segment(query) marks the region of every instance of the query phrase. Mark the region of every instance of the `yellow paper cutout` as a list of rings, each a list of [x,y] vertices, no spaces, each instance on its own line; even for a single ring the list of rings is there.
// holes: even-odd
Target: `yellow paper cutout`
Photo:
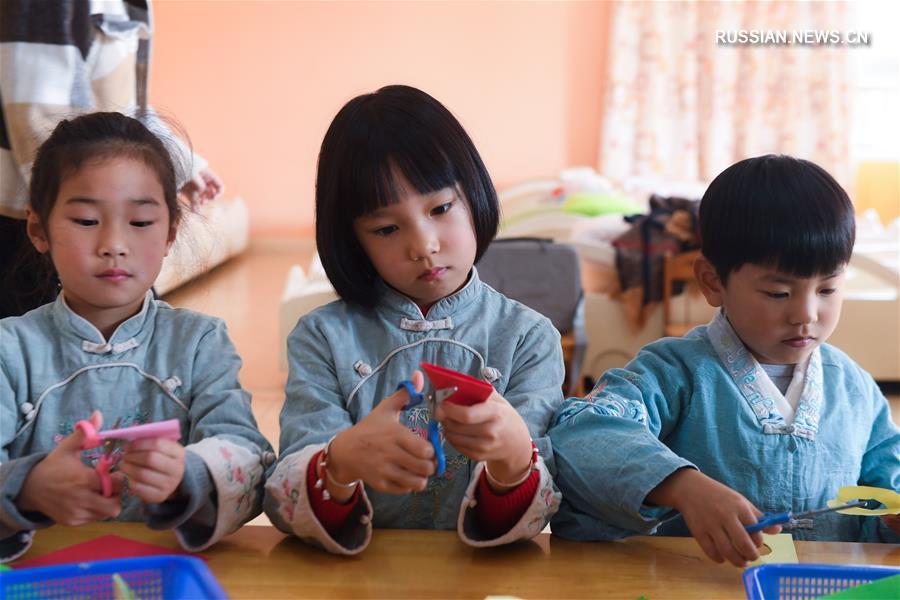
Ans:
[[[795,564],[799,562],[792,536],[791,534],[785,533],[771,535],[763,533],[763,543],[770,548],[771,552],[767,554],[761,554],[757,560],[749,563],[749,566],[757,566],[765,564],[778,563],[790,563]]]
[[[840,489],[836,499],[827,501],[828,506],[833,507],[859,500],[873,499],[882,503],[885,507],[880,509],[870,509],[858,507],[836,511],[841,514],[865,516],[888,515],[900,514],[900,496],[897,492],[881,488],[865,486],[845,486]]]

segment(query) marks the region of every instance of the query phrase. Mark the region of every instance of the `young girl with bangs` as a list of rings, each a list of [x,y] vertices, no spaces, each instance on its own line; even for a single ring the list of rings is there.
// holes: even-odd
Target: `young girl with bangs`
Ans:
[[[180,212],[176,189],[177,169],[169,148],[139,120],[111,112],[90,114],[60,122],[39,149],[32,170],[26,231],[36,250],[51,261],[62,287],[56,300],[19,316],[0,319],[0,561],[14,560],[29,548],[35,531],[58,523],[74,527],[105,519],[146,522],[153,529],[173,529],[185,549],[203,550],[261,512],[263,470],[275,460],[270,445],[258,431],[250,406],[250,397],[237,380],[241,364],[222,321],[154,299],[151,287],[176,236]],[[177,419],[180,439],[139,439],[106,453],[103,447],[87,447],[83,419],[95,429],[127,427]],[[111,460],[110,474],[95,466]]]
[[[546,433],[551,416],[562,400],[563,366],[559,335],[548,319],[481,283],[475,265],[496,233],[499,209],[496,193],[483,163],[470,138],[448,110],[428,94],[407,86],[390,86],[350,100],[337,114],[326,134],[320,151],[316,189],[317,243],[324,269],[341,298],[301,318],[288,340],[290,369],[281,421],[280,458],[267,478],[265,510],[277,527],[336,553],[355,554],[366,548],[374,527],[456,529],[467,544],[489,546],[534,536],[542,530],[560,501],[552,480],[553,454]],[[410,398],[397,384],[409,378],[420,392],[424,382],[418,367],[421,362],[433,363],[489,382],[494,388],[488,400],[470,407],[443,402],[436,409],[447,472],[435,476],[435,450],[424,437],[429,415],[422,405],[404,410]]]

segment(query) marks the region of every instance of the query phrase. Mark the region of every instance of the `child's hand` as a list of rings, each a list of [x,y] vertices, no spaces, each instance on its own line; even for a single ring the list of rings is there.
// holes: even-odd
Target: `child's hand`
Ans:
[[[159,439],[142,439],[134,441],[125,446],[123,458],[118,466],[119,470],[127,476],[130,489],[145,503],[155,504],[165,502],[174,494],[183,479],[185,467],[185,449],[178,441]]]
[[[895,533],[900,535],[900,515],[882,515],[881,518],[883,523]]]
[[[202,170],[182,187],[180,192],[186,196],[190,202],[191,208],[196,210],[206,203],[212,201],[221,196],[224,191],[224,185],[219,177],[211,169],[207,168]]]
[[[713,560],[720,563],[726,560],[738,567],[744,567],[748,561],[756,560],[759,556],[758,549],[763,543],[761,532],[749,534],[744,526],[756,523],[762,513],[742,495],[728,487],[693,469],[686,468],[678,471],[668,477],[647,496],[647,501],[657,505],[673,507],[680,512],[693,536],[704,551]],[[776,525],[765,529],[765,533],[778,533],[782,528]]]
[[[483,402],[469,406],[456,405],[449,401],[442,402],[437,410],[437,418],[442,424],[446,439],[461,453],[473,460],[487,461],[491,476],[501,482],[513,482],[521,478],[531,465],[532,455],[531,436],[525,423],[514,407],[495,391]],[[496,489],[495,484],[489,480],[490,485]]]
[[[107,498],[102,495],[100,477],[94,469],[81,462],[81,453],[85,438],[83,431],[79,429],[59,442],[57,447],[31,469],[16,500],[17,507],[23,512],[38,512],[50,518],[56,523],[69,526],[81,526],[101,519],[117,517],[121,510],[120,494],[123,486],[123,476],[112,473],[112,496]],[[98,411],[90,417],[99,431],[103,419]]]
[[[399,422],[399,415],[409,400],[406,390],[402,389],[381,401],[367,416],[352,427],[338,434],[331,443],[327,469],[332,478],[343,483],[361,480],[377,491],[395,494],[402,494],[425,489],[429,476],[435,472],[434,450],[428,441],[420,437]],[[342,490],[329,485],[329,493],[338,501],[348,499],[354,490]],[[412,379],[413,384],[417,391],[421,390],[424,382],[422,374],[417,370]]]

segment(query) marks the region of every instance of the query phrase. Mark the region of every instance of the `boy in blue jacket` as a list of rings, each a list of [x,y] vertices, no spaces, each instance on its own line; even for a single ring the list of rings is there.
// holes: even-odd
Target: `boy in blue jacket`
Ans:
[[[840,350],[825,343],[839,321],[846,268],[855,242],[854,209],[845,191],[827,172],[809,161],[770,155],[740,161],[716,177],[705,194],[700,209],[702,252],[693,269],[707,302],[721,309],[708,325],[696,328],[681,338],[665,338],[648,345],[624,368],[607,371],[587,397],[570,399],[558,410],[550,433],[558,470],[557,482],[565,500],[551,525],[555,534],[579,540],[610,539],[641,533],[694,536],[709,557],[741,566],[757,558],[762,536],[745,532],[763,512],[804,511],[825,507],[843,485],[865,485],[900,490],[900,433],[891,420],[889,405],[871,377]],[[799,540],[900,541],[898,520],[829,513],[791,532]]]

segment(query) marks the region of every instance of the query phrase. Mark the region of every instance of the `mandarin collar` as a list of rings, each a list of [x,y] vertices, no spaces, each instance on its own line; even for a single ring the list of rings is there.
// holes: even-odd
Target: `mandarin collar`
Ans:
[[[467,282],[459,290],[448,296],[441,299],[431,306],[426,317],[418,306],[412,299],[386,284],[383,280],[379,279],[376,286],[381,298],[377,310],[390,316],[414,322],[431,322],[447,320],[451,317],[457,320],[465,317],[465,311],[479,296],[484,285],[479,278],[476,267],[472,266]]]
[[[111,351],[115,353],[117,349],[128,349],[137,345],[137,337],[141,332],[148,321],[152,319],[157,309],[153,298],[152,291],[146,293],[140,312],[120,323],[108,340],[104,339],[102,334],[91,322],[74,312],[65,301],[64,291],[59,294],[52,308],[52,318],[57,327],[64,333],[79,339],[84,350],[100,354]]]
[[[794,377],[803,377],[799,400],[792,425],[787,423],[776,407],[775,397],[780,393],[734,330],[724,313],[720,309],[707,326],[707,333],[714,350],[756,417],[765,434],[791,434],[815,441],[821,412],[824,402],[823,370],[820,347],[815,348],[808,358],[795,366]]]

